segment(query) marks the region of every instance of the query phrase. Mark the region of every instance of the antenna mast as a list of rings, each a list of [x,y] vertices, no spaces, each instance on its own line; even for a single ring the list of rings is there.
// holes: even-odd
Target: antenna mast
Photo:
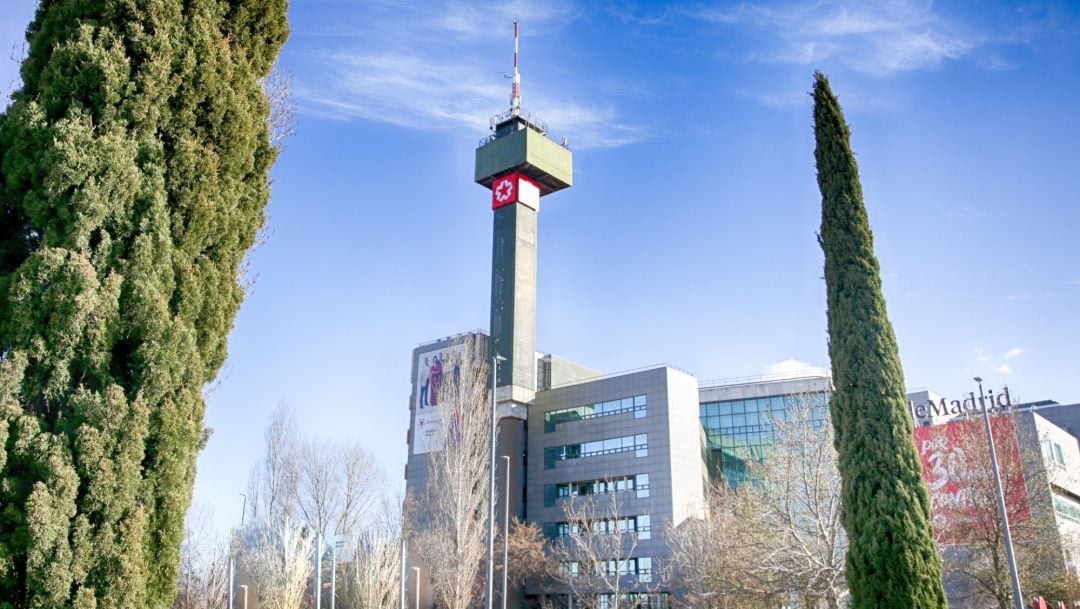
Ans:
[[[514,115],[519,114],[521,107],[520,84],[520,76],[518,66],[519,34],[519,22],[515,18],[514,25],[514,69],[512,89],[511,110]]]

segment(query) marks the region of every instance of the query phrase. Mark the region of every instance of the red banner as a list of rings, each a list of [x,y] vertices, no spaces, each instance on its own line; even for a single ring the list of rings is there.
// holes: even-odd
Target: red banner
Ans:
[[[958,544],[971,542],[972,536],[1001,526],[996,493],[984,421],[978,419],[915,428],[914,438],[922,460],[923,476],[930,494],[933,525],[938,544]],[[1031,516],[1015,426],[1010,416],[993,416],[991,421],[1007,511],[1011,527],[1017,532],[1016,525],[1029,521]]]

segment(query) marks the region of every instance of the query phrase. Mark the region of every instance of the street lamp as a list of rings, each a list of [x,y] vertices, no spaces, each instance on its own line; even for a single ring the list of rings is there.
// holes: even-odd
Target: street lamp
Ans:
[[[414,571],[415,583],[415,604],[414,609],[419,609],[420,605],[420,567],[410,567]]]
[[[503,557],[502,580],[502,609],[506,609],[507,603],[508,556],[509,505],[510,483],[510,456],[504,455],[503,457],[505,468],[504,518],[503,537]]]
[[[402,527],[400,545],[400,574],[399,609],[406,609],[406,603],[405,599],[406,559],[405,524],[403,520]]]
[[[314,564],[315,571],[314,576],[314,605],[315,609],[321,609],[321,553],[322,549],[321,547],[322,533],[319,531],[315,533],[315,541]]]
[[[346,536],[338,536],[335,531],[333,538],[332,552],[331,583],[331,588],[330,609],[335,609],[336,591],[336,578],[337,558],[336,554],[339,543],[345,543],[350,539]]]
[[[979,386],[979,402],[982,407],[983,417],[987,435],[990,455],[1003,531],[1013,591],[1015,609],[1024,609],[1023,599],[1020,587],[1008,518],[993,434],[988,411],[985,400],[981,377],[973,377]]]
[[[227,595],[228,609],[235,609],[234,598],[234,581],[235,577],[234,556],[234,543],[235,533],[230,536],[229,545],[228,578],[228,591]],[[246,506],[247,498],[245,493],[239,493],[244,498],[242,510],[242,514],[240,526],[243,527],[246,514]],[[245,601],[245,609],[246,609],[246,599]]]
[[[487,575],[486,609],[493,609],[493,578],[494,556],[495,506],[495,485],[496,443],[496,396],[498,363],[507,359],[495,353],[492,358],[492,376],[490,413],[491,417],[490,426],[489,479],[488,524]]]

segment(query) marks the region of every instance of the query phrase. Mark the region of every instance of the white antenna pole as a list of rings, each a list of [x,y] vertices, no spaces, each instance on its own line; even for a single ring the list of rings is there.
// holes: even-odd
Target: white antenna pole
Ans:
[[[521,106],[520,87],[520,76],[518,66],[519,34],[519,24],[516,18],[514,24],[514,70],[512,90],[511,109],[515,114],[520,111]]]

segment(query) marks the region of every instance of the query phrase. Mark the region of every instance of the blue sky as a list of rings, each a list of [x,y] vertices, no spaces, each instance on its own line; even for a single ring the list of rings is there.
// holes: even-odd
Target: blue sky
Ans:
[[[381,460],[391,480],[400,480],[406,455],[410,351],[421,342],[488,325],[490,196],[471,181],[473,152],[492,115],[509,108],[513,17],[520,17],[523,106],[547,120],[555,137],[566,136],[575,154],[575,186],[543,200],[539,256],[538,347],[611,373],[666,361],[706,379],[759,374],[800,362],[828,366],[822,256],[814,235],[820,223],[820,198],[815,180],[810,89],[815,68],[828,74],[851,126],[887,298],[909,387],[924,386],[951,397],[974,389],[975,374],[1021,398],[1080,402],[1080,153],[1080,8],[1070,2],[933,3],[787,0],[761,3],[487,2],[302,0],[291,3],[292,35],[279,61],[292,78],[300,119],[275,168],[268,241],[250,256],[257,281],[230,334],[230,358],[208,400],[207,423],[215,431],[200,460],[194,501],[211,506],[222,529],[239,519],[242,487],[260,449],[262,428],[277,402],[286,401],[311,436],[359,441]],[[0,49],[16,45],[35,3],[8,0],[0,30]],[[0,64],[0,88],[9,91],[16,64]]]

